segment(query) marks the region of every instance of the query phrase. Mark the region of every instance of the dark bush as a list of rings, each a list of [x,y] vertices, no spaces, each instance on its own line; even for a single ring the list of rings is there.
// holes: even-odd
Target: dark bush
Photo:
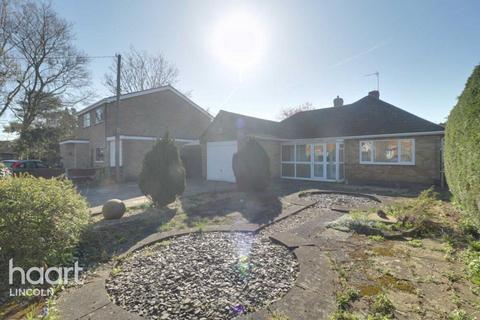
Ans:
[[[173,140],[167,135],[154,145],[152,150],[147,153],[144,159],[141,173],[139,179],[139,187],[144,194],[151,199],[156,206],[163,206],[175,201],[176,197],[184,192],[185,188],[185,170],[181,161],[178,149]]]
[[[262,191],[266,189],[270,181],[270,160],[264,148],[253,138],[249,138],[240,148],[237,153],[233,157],[232,164],[238,188],[243,191]]]
[[[445,162],[445,168],[448,185],[455,199],[462,207],[467,215],[467,218],[473,222],[477,227],[480,226],[480,64],[474,70],[467,82],[465,88],[448,118],[445,136],[445,150],[444,154]]]
[[[14,265],[27,268],[32,267],[70,265],[74,259],[75,248],[84,226],[89,222],[90,216],[86,202],[76,191],[72,183],[66,180],[36,178],[28,175],[23,175],[15,178],[0,179],[0,267],[4,270],[9,259],[13,258]]]

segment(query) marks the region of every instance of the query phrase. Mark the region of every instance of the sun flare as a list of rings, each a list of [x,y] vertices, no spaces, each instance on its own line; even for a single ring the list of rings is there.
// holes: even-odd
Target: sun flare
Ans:
[[[215,27],[212,40],[212,47],[214,53],[220,61],[230,67],[235,69],[240,72],[246,71],[260,62],[265,50],[265,36],[264,29],[259,19],[247,11],[238,11],[224,17]]]

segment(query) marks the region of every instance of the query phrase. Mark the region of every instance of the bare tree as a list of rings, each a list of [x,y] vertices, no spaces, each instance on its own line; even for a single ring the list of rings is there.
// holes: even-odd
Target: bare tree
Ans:
[[[9,92],[5,92],[6,88],[6,83],[14,78],[15,75],[18,70],[16,62],[11,55],[10,52],[13,48],[10,40],[13,32],[16,28],[17,23],[16,19],[12,19],[15,8],[14,3],[12,3],[8,0],[0,0],[0,100],[0,117],[5,113],[11,100],[12,100],[19,91],[21,87],[19,83],[15,83],[15,86],[11,87]]]
[[[152,55],[144,51],[137,51],[132,45],[129,52],[122,54],[121,81],[121,92],[126,93],[139,91],[176,83],[178,79],[179,72],[175,65],[171,63],[161,54]],[[115,58],[105,75],[104,84],[112,94],[116,94],[116,86],[117,62]]]
[[[280,121],[287,118],[297,113],[304,111],[314,110],[315,109],[312,103],[308,102],[307,102],[298,106],[287,108],[282,109],[277,117]]]
[[[73,45],[74,38],[71,24],[59,17],[49,3],[39,3],[30,1],[21,5],[16,12],[9,13],[13,20],[17,21],[16,28],[12,32],[8,41],[11,46],[10,54],[16,62],[18,69],[4,93],[2,93],[3,102],[2,109],[10,109],[20,123],[20,131],[27,130],[37,117],[48,108],[50,98],[58,98],[64,103],[73,104],[86,98],[88,93],[84,90],[89,82],[89,75],[86,66],[89,60],[77,50]]]

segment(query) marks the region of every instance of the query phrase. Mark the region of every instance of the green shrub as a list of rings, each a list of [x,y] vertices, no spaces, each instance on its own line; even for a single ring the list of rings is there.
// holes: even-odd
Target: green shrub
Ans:
[[[90,216],[86,202],[76,191],[72,183],[66,180],[36,178],[28,175],[22,175],[16,178],[6,179],[0,179],[0,265],[3,271],[9,259],[13,258],[14,266],[28,267],[56,266],[69,264],[73,262],[75,248],[83,228],[89,222]]]
[[[349,308],[351,303],[359,299],[360,297],[360,293],[357,289],[353,288],[349,287],[351,288],[348,288],[342,292],[337,294],[336,298],[337,308],[339,310],[345,311]]]
[[[384,294],[380,294],[375,297],[375,299],[371,308],[371,312],[373,313],[373,316],[382,317],[392,317],[394,314],[395,308],[388,296]]]
[[[450,189],[456,200],[474,221],[478,229],[480,225],[480,149],[480,129],[480,64],[474,70],[467,82],[464,90],[460,96],[456,105],[452,110],[448,118],[445,134],[445,150],[444,154],[445,162],[445,170],[448,184]]]
[[[163,206],[175,201],[176,197],[184,192],[185,188],[185,170],[182,163],[177,146],[167,133],[165,137],[157,142],[144,158],[142,170],[139,179],[139,186],[142,192],[151,199],[156,206]]]
[[[270,161],[266,152],[260,144],[254,138],[248,138],[235,155],[233,156],[232,165],[236,180],[237,185],[240,190],[249,192],[254,191],[263,191],[267,188],[270,181]]]

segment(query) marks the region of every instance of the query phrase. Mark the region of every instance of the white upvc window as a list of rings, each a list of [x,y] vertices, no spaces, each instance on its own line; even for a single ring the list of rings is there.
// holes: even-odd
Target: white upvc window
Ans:
[[[288,142],[281,145],[281,177],[290,179],[333,181],[342,181],[344,178],[344,145],[342,141],[337,141],[334,140],[330,141],[292,142]]]
[[[83,127],[85,128],[90,127],[91,124],[90,113],[88,112],[83,115]]]
[[[95,124],[98,124],[103,122],[104,120],[104,107],[102,106],[95,109]]]
[[[361,164],[373,164],[396,165],[415,165],[415,139],[386,139],[384,140],[363,140],[359,142],[359,159]]]

